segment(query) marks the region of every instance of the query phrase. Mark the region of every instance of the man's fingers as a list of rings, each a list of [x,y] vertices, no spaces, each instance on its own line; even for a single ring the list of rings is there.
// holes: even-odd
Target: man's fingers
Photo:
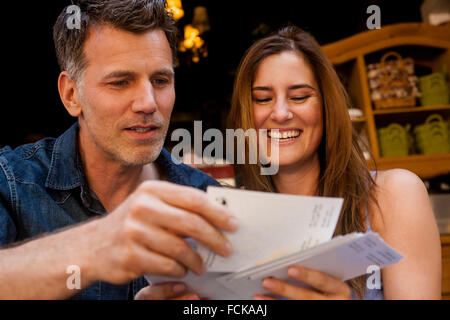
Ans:
[[[159,253],[170,258],[174,259],[198,274],[203,274],[203,261],[197,252],[184,240],[162,229],[150,226],[148,227],[138,223],[134,223],[132,227],[135,234],[134,237],[138,241],[144,246],[152,251]]]
[[[173,298],[179,296],[182,292],[186,290],[186,286],[181,282],[166,282],[164,283],[160,283],[145,287],[138,292],[134,298],[136,300],[160,300]]]
[[[135,251],[135,256],[127,262],[130,264],[134,264],[140,270],[140,274],[153,274],[172,277],[181,278],[186,275],[186,269],[175,260],[162,255],[155,252],[150,251],[144,247],[136,246]]]
[[[202,216],[213,225],[221,229],[228,231],[233,231],[237,230],[238,226],[237,220],[226,207],[213,201],[208,198],[206,193],[200,190],[190,187],[178,185],[166,182],[146,182],[141,186],[150,194],[155,195],[165,202],[173,206],[189,211],[193,212]]]
[[[163,228],[188,237],[194,238],[207,247],[218,254],[226,257],[230,255],[232,251],[231,245],[229,242],[219,230],[215,228],[199,215],[187,211],[183,209],[171,206],[162,201],[156,201],[149,196],[148,200],[144,199],[140,201],[143,203],[139,206],[141,212],[139,214],[151,224],[156,224]]]

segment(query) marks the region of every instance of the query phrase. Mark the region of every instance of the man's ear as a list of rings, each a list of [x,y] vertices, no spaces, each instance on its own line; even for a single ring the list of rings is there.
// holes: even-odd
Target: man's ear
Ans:
[[[60,73],[58,80],[58,88],[61,99],[66,109],[71,116],[75,117],[79,117],[82,111],[81,106],[79,99],[79,95],[77,86],[74,80],[70,79],[69,75],[67,71],[64,71]]]

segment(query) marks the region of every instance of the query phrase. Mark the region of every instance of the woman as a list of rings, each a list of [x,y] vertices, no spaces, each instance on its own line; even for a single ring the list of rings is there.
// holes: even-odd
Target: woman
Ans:
[[[381,172],[370,172],[352,129],[347,109],[349,105],[347,94],[333,68],[314,39],[307,33],[295,27],[287,27],[276,34],[258,41],[249,48],[241,61],[235,82],[230,117],[230,127],[245,129],[267,129],[267,144],[276,143],[279,149],[279,172],[272,176],[259,175],[260,165],[236,165],[236,173],[245,189],[303,195],[313,195],[345,198],[342,212],[334,235],[371,230],[378,233],[384,240],[405,257],[398,263],[381,270],[382,289],[366,289],[366,275],[345,283],[318,271],[292,266],[287,273],[291,278],[309,285],[316,290],[310,290],[275,279],[264,279],[263,286],[276,296],[292,299],[348,299],[352,297],[370,299],[441,299],[441,255],[439,234],[426,189],[420,179],[409,171],[398,169]],[[274,299],[266,295],[256,295],[255,299]]]

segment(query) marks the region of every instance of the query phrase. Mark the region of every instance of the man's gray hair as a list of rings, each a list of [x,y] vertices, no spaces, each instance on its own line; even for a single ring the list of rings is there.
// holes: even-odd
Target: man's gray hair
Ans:
[[[102,25],[107,25],[119,29],[131,32],[138,34],[157,29],[163,30],[171,48],[174,66],[176,61],[177,40],[178,32],[175,21],[171,15],[166,9],[166,0],[76,0],[72,3],[80,8],[80,21],[79,28],[68,28],[68,20],[72,18],[72,14],[70,9],[68,13],[67,7],[63,9],[56,22],[53,29],[53,37],[59,66],[62,71],[68,71],[70,78],[78,82],[89,62],[87,60],[83,51],[84,46],[90,27]]]

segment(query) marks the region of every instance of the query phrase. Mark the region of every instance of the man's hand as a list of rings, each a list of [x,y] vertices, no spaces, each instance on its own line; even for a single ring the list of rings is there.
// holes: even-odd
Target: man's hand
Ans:
[[[0,299],[56,299],[67,298],[79,292],[68,288],[66,282],[68,278],[66,271],[69,265],[78,265],[81,271],[80,278],[81,289],[85,288],[97,281],[103,281],[116,284],[123,284],[144,274],[152,274],[176,277],[182,277],[188,268],[198,274],[203,271],[201,258],[183,238],[192,237],[221,256],[228,256],[231,252],[231,247],[219,229],[233,232],[237,227],[235,220],[225,207],[209,200],[204,192],[196,189],[160,181],[145,182],[119,206],[105,217],[95,219],[91,221],[5,249],[0,249]]]
[[[185,293],[187,287],[181,282],[167,282],[163,283],[160,283],[149,286],[143,288],[138,292],[134,298],[136,300],[163,300],[167,299],[172,300],[200,300],[199,296],[194,293]]]
[[[104,218],[96,220],[96,237],[90,241],[89,255],[90,265],[90,274],[94,273],[99,280],[117,284],[125,283],[144,274],[153,274],[176,277],[183,277],[188,269],[200,274],[204,272],[203,262],[197,252],[190,247],[183,237],[192,237],[216,253],[225,257],[230,255],[232,251],[231,245],[220,230],[233,231],[237,229],[236,219],[231,215],[225,207],[208,199],[206,193],[193,188],[160,181],[149,181],[142,184],[118,207]]]

